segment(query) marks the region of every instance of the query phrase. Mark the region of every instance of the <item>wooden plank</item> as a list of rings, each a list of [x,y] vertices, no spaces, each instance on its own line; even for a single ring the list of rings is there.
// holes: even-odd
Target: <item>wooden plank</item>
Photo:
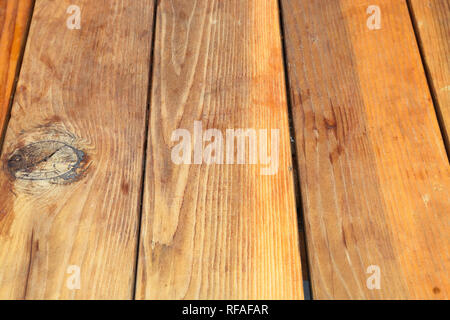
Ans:
[[[35,5],[34,14],[5,141],[0,179],[0,299],[73,299],[95,298],[128,299],[133,297],[136,258],[138,240],[139,206],[145,135],[145,120],[153,13],[153,0],[129,0],[120,2],[80,0],[60,1],[38,0]],[[81,10],[81,29],[69,29],[65,22],[77,11],[67,14],[69,5],[78,5]],[[80,274],[80,289],[76,280],[78,270]]]
[[[448,298],[450,294],[448,272],[450,265],[448,227],[449,197],[449,166],[423,69],[406,2],[394,0],[361,1],[345,0],[290,1],[282,0],[291,96],[292,101],[301,187],[305,217],[309,260],[314,298],[370,299],[403,298]],[[375,3],[381,9],[381,29],[369,30],[367,8]],[[370,270],[380,270],[380,289],[375,281],[376,273]]]
[[[25,33],[31,16],[32,0],[1,0],[0,3],[0,149],[3,136],[5,121],[9,111],[10,99],[17,70],[17,66],[22,50],[23,44],[25,41]]]
[[[277,1],[257,0],[199,1],[161,0],[158,8],[147,166],[137,284],[137,299],[222,299],[303,298],[302,283],[289,138],[288,119]],[[195,164],[193,157],[189,163],[179,165],[172,161],[172,152],[179,142],[170,140],[175,129],[186,129],[192,136],[192,142],[201,135],[193,136],[194,121],[199,121],[203,130],[215,128],[225,137],[226,129],[256,129],[279,130],[279,158],[278,170],[272,175],[261,175],[261,169],[267,165],[253,164],[246,158],[245,164]],[[274,139],[267,150],[273,153]],[[234,156],[235,152],[228,152],[227,156]]]
[[[418,33],[419,39],[424,57],[424,62],[431,80],[431,88],[437,103],[437,110],[440,117],[444,133],[447,149],[449,146],[450,110],[450,65],[449,61],[450,53],[450,0],[409,0]]]

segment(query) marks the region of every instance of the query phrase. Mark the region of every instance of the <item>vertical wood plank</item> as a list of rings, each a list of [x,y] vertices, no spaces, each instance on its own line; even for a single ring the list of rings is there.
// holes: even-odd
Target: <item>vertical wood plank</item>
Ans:
[[[137,284],[137,299],[250,299],[277,298],[298,299],[303,297],[297,225],[292,173],[287,108],[277,2],[273,0],[225,1],[210,0],[202,1],[162,0],[159,5],[156,31],[155,54],[146,178]],[[279,155],[271,155],[279,159],[278,169],[274,175],[261,175],[262,164],[188,164],[176,165],[171,158],[171,152],[177,143],[170,140],[175,129],[186,129],[193,135],[194,121],[199,121],[204,129],[218,129],[224,136],[227,129],[256,129],[279,130]]]
[[[449,257],[448,216],[450,205],[448,196],[450,171],[409,15],[406,2],[393,0],[361,1],[343,0],[302,0],[296,1],[282,0],[291,95],[292,100],[300,177],[306,224],[308,251],[311,269],[313,297],[319,299],[448,298],[450,289],[448,274],[450,263]],[[366,13],[370,4],[379,6],[381,14],[381,29],[369,30],[367,23],[370,15]],[[373,281],[377,267],[380,272],[380,287]]]
[[[417,30],[424,57],[424,61],[429,73],[431,87],[433,94],[436,99],[438,113],[441,119],[443,132],[449,149],[450,107],[450,10],[450,0],[409,0]]]
[[[7,299],[128,299],[133,297],[138,236],[139,206],[145,135],[145,118],[154,2],[152,0],[100,1],[80,0],[37,0],[9,125],[6,135],[0,177],[0,298]],[[69,5],[77,5],[81,10],[81,29],[69,29],[65,22],[76,12],[66,13]],[[75,280],[80,271],[80,288]]]
[[[18,63],[22,50],[23,45],[25,41],[25,35],[28,24],[31,17],[32,0],[1,0],[0,3],[0,149],[2,144],[5,122],[9,110],[10,100],[17,71]]]

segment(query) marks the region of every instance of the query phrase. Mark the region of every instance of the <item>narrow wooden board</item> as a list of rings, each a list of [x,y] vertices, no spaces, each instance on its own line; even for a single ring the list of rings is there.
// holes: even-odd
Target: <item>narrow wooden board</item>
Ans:
[[[25,35],[28,24],[31,17],[32,0],[2,0],[0,3],[0,149],[3,136],[5,120],[9,111],[10,99],[12,92],[14,81],[16,76],[18,63],[22,50],[23,44],[25,41]]]
[[[128,299],[133,297],[138,236],[139,206],[145,135],[145,119],[154,7],[153,0],[129,0],[112,3],[108,0],[63,0],[59,1],[37,0],[11,116],[5,139],[0,176],[0,299],[106,299]],[[81,29],[70,30],[65,23],[75,12],[67,14],[69,5],[78,5],[81,9]],[[79,290],[76,278],[79,270],[81,279]]]
[[[423,69],[406,2],[394,0],[361,1],[345,0],[334,1],[324,0],[282,0],[288,64],[302,196],[305,216],[309,261],[314,299],[450,298],[449,269],[449,166]],[[375,4],[381,8],[381,30],[370,30],[367,25],[367,7]],[[380,272],[380,289],[375,281],[377,266]]]
[[[303,297],[301,270],[289,137],[288,119],[277,1],[273,0],[248,0],[206,1],[160,0],[157,16],[154,68],[152,87],[150,124],[140,249],[138,264],[137,299],[256,299],[273,298],[299,299]],[[273,175],[261,175],[261,164],[176,164],[172,160],[171,153],[178,143],[170,140],[175,129],[186,129],[193,135],[194,121],[199,121],[204,129],[218,129],[225,136],[226,129],[279,129],[279,170]]]
[[[437,110],[441,120],[447,146],[449,148],[450,114],[450,15],[450,0],[409,0],[418,33],[419,39],[424,57],[424,61],[430,77],[430,82],[432,91],[437,103]]]

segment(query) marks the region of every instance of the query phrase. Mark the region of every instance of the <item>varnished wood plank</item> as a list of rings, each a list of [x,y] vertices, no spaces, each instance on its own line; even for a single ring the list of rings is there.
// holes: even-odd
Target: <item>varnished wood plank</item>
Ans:
[[[201,1],[163,0],[159,3],[156,31],[154,69],[152,88],[149,140],[137,287],[137,299],[175,299],[282,298],[295,299],[303,297],[301,272],[289,139],[288,119],[277,1],[257,0]],[[214,128],[225,136],[226,129],[256,129],[279,130],[279,163],[277,172],[272,175],[261,175],[261,164],[194,164],[175,164],[170,156],[177,142],[171,140],[174,129],[186,129],[193,135],[194,121],[199,121],[204,130]]]
[[[17,70],[17,65],[22,51],[22,47],[25,39],[25,34],[31,14],[32,0],[1,0],[0,3],[0,148],[3,136],[5,120],[9,110],[10,99]]]
[[[418,33],[419,39],[424,56],[424,61],[429,72],[431,87],[437,103],[437,111],[441,118],[443,130],[447,145],[449,148],[450,108],[450,6],[450,0],[409,0]]]
[[[97,298],[128,299],[133,297],[138,234],[139,206],[145,135],[145,120],[153,13],[153,0],[108,1],[72,0],[57,1],[37,0],[17,89],[5,141],[0,178],[0,297],[7,299],[66,299]],[[68,5],[78,5],[81,10],[81,29],[69,29],[66,24]],[[78,266],[81,280],[79,289],[75,278]]]
[[[450,294],[449,271],[449,166],[423,69],[406,2],[394,0],[363,1],[343,0],[300,0],[296,1],[282,0],[291,95],[293,110],[301,188],[305,216],[308,251],[314,299],[333,298],[448,298]],[[375,3],[381,10],[381,29],[368,29],[366,9]],[[366,280],[375,273],[366,273],[370,266],[380,267],[380,288],[369,287]]]

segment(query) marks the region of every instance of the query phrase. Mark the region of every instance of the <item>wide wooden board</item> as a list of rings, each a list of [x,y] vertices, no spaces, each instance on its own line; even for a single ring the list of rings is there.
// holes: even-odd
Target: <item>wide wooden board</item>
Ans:
[[[385,298],[449,298],[450,288],[448,273],[450,265],[449,254],[449,166],[414,34],[406,2],[394,0],[361,1],[347,0],[300,0],[296,1],[282,0],[291,96],[292,100],[301,188],[306,224],[307,240],[313,295],[317,299],[339,298],[344,299]],[[367,21],[375,12],[366,13],[370,5],[379,5],[381,16],[380,29],[369,29]],[[380,288],[375,280],[379,270]]]
[[[303,297],[301,269],[289,136],[288,119],[277,1],[257,0],[197,1],[161,0],[158,7],[152,88],[149,139],[136,298],[142,299],[280,299],[299,299]],[[193,164],[177,164],[172,161],[172,150],[178,144],[171,139],[175,129],[186,129],[193,135],[194,121],[198,121],[204,129],[218,129],[225,138],[226,129],[252,129],[279,130],[279,166],[274,175],[262,175],[261,170],[267,165],[251,164],[248,160],[243,164]]]
[[[93,298],[128,299],[133,297],[137,248],[141,182],[145,135],[145,121],[154,6],[153,0],[128,0],[119,2],[106,0],[37,0],[4,146],[0,176],[0,299],[72,299]],[[81,13],[81,29],[69,29],[66,22],[74,17],[76,11],[66,11],[73,5],[79,6]],[[77,279],[78,271],[80,278],[79,288]]]

